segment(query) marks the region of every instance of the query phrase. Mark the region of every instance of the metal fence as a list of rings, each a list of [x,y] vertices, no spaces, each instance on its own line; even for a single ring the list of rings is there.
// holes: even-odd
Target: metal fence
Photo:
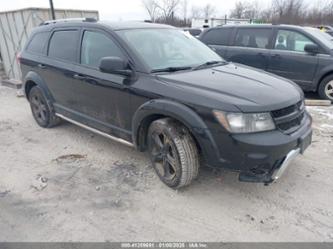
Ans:
[[[211,28],[222,25],[231,24],[249,24],[253,23],[254,20],[248,19],[241,19],[227,18],[227,16],[224,18],[212,18],[208,19],[200,18],[193,18],[192,21],[191,27],[194,28]]]
[[[17,54],[20,52],[27,40],[29,35],[33,28],[39,25],[44,21],[52,19],[50,9],[44,8],[28,8],[17,10],[4,12],[0,12],[0,52],[4,69],[6,76],[10,79],[21,80],[21,74],[19,66],[17,62]],[[91,17],[98,19],[99,17],[98,11],[65,9],[55,9],[56,19],[71,18]]]

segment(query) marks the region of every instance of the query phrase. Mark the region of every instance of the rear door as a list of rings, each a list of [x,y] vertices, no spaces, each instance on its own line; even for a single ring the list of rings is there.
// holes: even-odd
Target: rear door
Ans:
[[[208,45],[216,52],[225,59],[228,60],[228,58],[226,58],[228,48],[231,35],[233,29],[230,27],[228,28],[214,28],[209,30],[204,33],[200,39],[203,42]]]
[[[227,52],[226,57],[230,61],[239,63],[261,69],[266,70],[268,66],[270,55],[270,51],[272,36],[273,33],[272,28],[237,28],[235,32],[234,38],[232,44],[229,48]]]
[[[53,96],[55,100],[54,105],[56,109],[60,107],[72,108],[73,102],[73,95],[76,91],[72,85],[73,67],[76,62],[77,56],[77,51],[80,31],[76,28],[69,28],[67,29],[60,29],[54,30],[49,41],[47,57],[39,65],[40,70],[42,70],[45,81]]]
[[[286,78],[290,79],[299,84],[304,86],[311,85],[315,75],[317,68],[319,58],[317,54],[310,54],[304,51],[305,45],[310,44],[315,44],[321,46],[318,44],[305,34],[298,31],[285,29],[277,29],[274,41],[274,45],[272,51],[271,58],[269,64],[268,71]]]

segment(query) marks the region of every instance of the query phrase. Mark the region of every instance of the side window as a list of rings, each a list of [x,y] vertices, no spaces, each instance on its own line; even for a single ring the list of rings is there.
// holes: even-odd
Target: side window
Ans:
[[[81,64],[88,65],[97,68],[99,67],[99,62],[101,58],[109,56],[124,58],[124,57],[119,48],[110,38],[103,34],[99,32],[85,31],[82,42],[81,57]]]
[[[48,55],[50,57],[67,61],[74,62],[76,61],[76,53],[78,45],[78,38],[79,32],[76,30],[64,30],[62,31],[58,31],[54,32],[51,38],[49,46]]]
[[[224,46],[228,45],[229,38],[231,34],[231,30],[233,29],[227,28],[224,28],[220,29],[213,29],[207,32],[203,37],[202,41],[209,45],[224,45]]]
[[[249,28],[245,28],[243,29],[239,29],[236,36],[235,42],[235,46],[243,47],[258,48],[266,49],[269,48],[269,43],[272,31],[271,29],[259,29]]]
[[[32,53],[39,54],[44,54],[44,50],[47,43],[48,38],[49,36],[49,32],[40,32],[42,33],[38,33],[33,36],[27,48],[27,51]]]
[[[275,45],[275,49],[282,50],[294,51],[301,52],[305,52],[304,49],[307,44],[316,44],[313,42],[308,38],[302,34],[298,32],[285,30],[279,30],[276,38]]]

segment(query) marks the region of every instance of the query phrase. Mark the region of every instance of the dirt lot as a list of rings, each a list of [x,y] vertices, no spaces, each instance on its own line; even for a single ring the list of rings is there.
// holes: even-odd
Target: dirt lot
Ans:
[[[304,156],[297,159],[279,182],[267,187],[261,184],[250,184],[238,182],[236,174],[224,171],[213,171],[202,167],[199,179],[190,187],[180,191],[173,191],[162,184],[155,175],[145,155],[123,145],[119,144],[67,123],[55,128],[47,130],[38,127],[31,116],[29,106],[25,98],[17,98],[13,90],[0,86],[0,241],[206,241],[333,241],[333,108],[310,108],[314,118],[314,143]]]

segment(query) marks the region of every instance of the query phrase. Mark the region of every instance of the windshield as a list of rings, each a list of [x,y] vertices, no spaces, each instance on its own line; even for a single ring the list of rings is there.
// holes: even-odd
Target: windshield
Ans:
[[[314,28],[306,27],[305,30],[313,36],[320,40],[322,43],[330,49],[333,49],[333,37],[326,33],[318,29]]]
[[[208,47],[191,35],[175,29],[137,29],[135,30],[126,30],[118,31],[118,33],[139,55],[151,69],[152,71],[155,70],[167,68],[194,67],[208,62],[217,61],[224,61],[221,57]]]

